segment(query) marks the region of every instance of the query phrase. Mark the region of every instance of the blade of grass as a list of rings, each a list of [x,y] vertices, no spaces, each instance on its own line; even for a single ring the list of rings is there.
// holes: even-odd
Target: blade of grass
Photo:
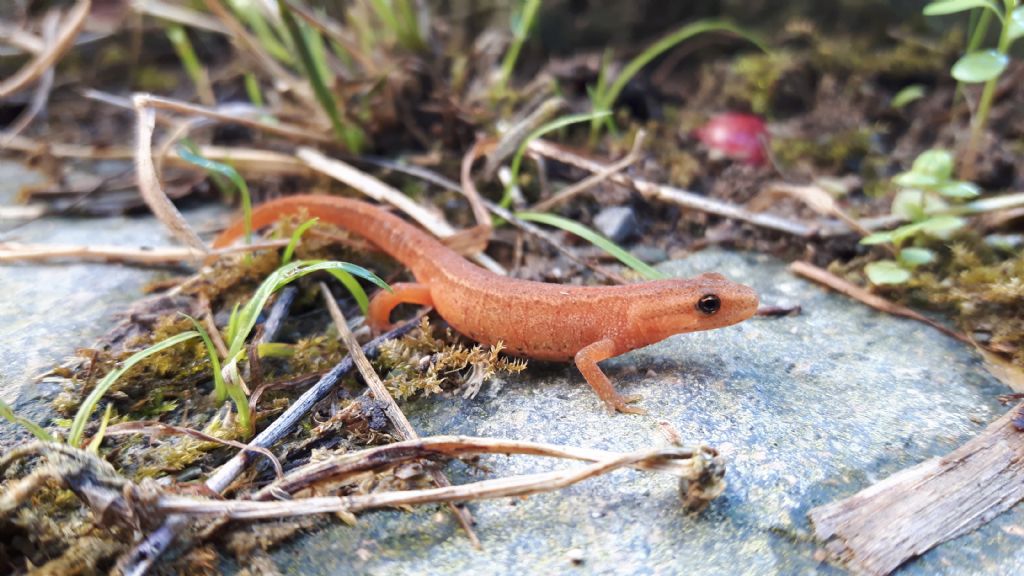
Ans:
[[[55,438],[48,432],[36,423],[26,418],[17,415],[11,408],[11,407],[2,400],[0,400],[0,416],[12,423],[21,426],[27,430],[40,440],[50,442],[56,442]]]
[[[182,313],[181,315],[189,319],[193,325],[195,330],[200,336],[204,343],[214,376],[214,391],[215,399],[218,404],[222,403],[227,399],[228,395],[227,386],[222,376],[220,360],[215,347],[207,331],[196,319],[189,315]]]
[[[549,213],[525,212],[518,212],[514,215],[523,220],[540,223],[559,228],[582,238],[613,256],[648,280],[664,279],[666,276],[626,251],[611,240],[575,221]]]
[[[354,276],[342,270],[328,270],[326,271],[340,281],[348,290],[356,301],[359,308],[364,316],[368,313],[369,300],[364,290]]]
[[[525,0],[514,32],[513,40],[502,62],[501,72],[496,89],[496,94],[500,96],[505,94],[509,82],[522,47],[525,42],[534,23],[541,4],[541,0]]]
[[[207,159],[190,150],[186,145],[180,144],[177,148],[177,155],[184,160],[213,174],[218,174],[228,178],[239,191],[241,196],[245,226],[245,240],[247,244],[252,244],[252,209],[251,196],[246,181],[241,176],[238,171],[229,165]]]
[[[549,133],[574,124],[586,122],[609,115],[609,111],[605,110],[588,113],[568,115],[557,118],[539,127],[528,135],[522,142],[513,157],[510,166],[511,176],[500,203],[501,207],[507,208],[511,205],[513,187],[517,185],[521,164],[527,148],[531,142]]]
[[[281,261],[282,264],[289,264],[293,258],[294,252],[304,233],[318,222],[319,218],[312,218],[299,225],[292,233],[289,243],[282,254]]]
[[[359,127],[351,123],[343,121],[342,116],[339,112],[335,98],[328,88],[324,78],[318,72],[319,67],[309,46],[306,42],[301,27],[284,0],[277,0],[282,18],[299,55],[302,64],[314,91],[316,98],[329,117],[334,131],[351,153],[358,154],[361,150],[366,136]]]
[[[234,362],[243,348],[246,340],[257,322],[258,315],[274,292],[291,282],[314,272],[335,270],[342,271],[367,280],[384,289],[390,290],[390,286],[370,271],[356,265],[345,262],[327,261],[297,261],[282,266],[269,275],[260,286],[249,301],[239,312],[236,327],[231,336],[231,343],[226,358],[226,362]]]
[[[184,342],[200,336],[199,332],[189,331],[171,337],[142,350],[134,354],[124,361],[121,367],[110,372],[98,383],[79,408],[72,423],[68,438],[68,444],[75,447],[81,447],[81,442],[85,427],[98,402],[123,375],[136,365],[150,356]]]
[[[113,405],[109,402],[106,406],[103,417],[101,419],[99,428],[97,432],[91,440],[87,448],[88,451],[94,454],[98,454],[100,445],[101,445],[111,418]]]
[[[166,34],[185,70],[195,86],[199,99],[205,106],[213,106],[217,103],[212,89],[208,75],[200,62],[184,27],[177,24],[170,24],[166,30]]]
[[[726,21],[714,20],[701,20],[696,22],[683,26],[673,33],[656,42],[631,60],[623,69],[607,89],[602,89],[595,92],[599,99],[594,102],[596,110],[610,110],[626,85],[635,75],[654,59],[683,41],[703,33],[714,32],[728,32],[736,35],[752,43],[764,52],[768,52],[766,46],[756,37],[740,28]],[[596,133],[598,124],[592,124],[592,138]]]

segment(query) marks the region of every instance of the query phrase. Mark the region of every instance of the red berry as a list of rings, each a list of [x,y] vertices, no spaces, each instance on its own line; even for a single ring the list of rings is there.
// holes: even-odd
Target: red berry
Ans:
[[[712,151],[733,159],[757,166],[763,165],[766,160],[765,148],[768,137],[765,122],[759,116],[737,113],[724,113],[711,118],[706,124],[695,131],[695,136]]]

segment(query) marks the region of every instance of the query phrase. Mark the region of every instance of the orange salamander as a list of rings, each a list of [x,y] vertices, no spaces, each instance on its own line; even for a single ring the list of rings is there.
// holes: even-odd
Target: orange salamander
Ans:
[[[417,282],[393,284],[393,292],[379,291],[371,302],[367,321],[374,330],[387,330],[392,310],[401,303],[433,306],[439,315],[458,332],[485,345],[501,344],[513,355],[551,361],[574,361],[585,379],[610,409],[636,413],[644,411],[628,405],[638,398],[620,396],[597,363],[662,340],[676,334],[720,328],[743,321],[754,314],[760,302],[755,290],[712,272],[690,279],[670,279],[615,286],[570,286],[502,277],[475,265],[426,232],[375,205],[353,199],[318,195],[296,195],[273,200],[253,209],[252,228],[264,227],[283,217],[303,213],[361,235],[410,269]],[[244,221],[235,222],[214,241],[214,248],[224,247],[243,234]]]

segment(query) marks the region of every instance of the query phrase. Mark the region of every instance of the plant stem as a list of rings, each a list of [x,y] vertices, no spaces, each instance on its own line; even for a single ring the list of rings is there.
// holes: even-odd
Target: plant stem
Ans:
[[[505,94],[508,82],[511,76],[522,47],[531,29],[541,4],[540,0],[526,0],[519,23],[512,42],[502,64],[501,75],[494,93],[500,96]]]
[[[976,160],[980,143],[988,118],[994,98],[999,78],[998,75],[985,83],[977,111],[973,120],[969,140],[963,156],[959,175],[961,180],[974,181],[976,173]],[[998,46],[998,53],[1007,54],[1010,46],[1009,21],[1003,23]]]

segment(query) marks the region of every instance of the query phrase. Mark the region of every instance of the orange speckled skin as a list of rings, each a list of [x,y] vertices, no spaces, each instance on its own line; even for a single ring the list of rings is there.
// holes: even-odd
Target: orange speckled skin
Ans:
[[[410,268],[418,284],[396,286],[396,294],[379,293],[371,305],[369,323],[376,328],[387,326],[391,310],[401,302],[432,303],[439,315],[460,333],[483,344],[503,343],[509,353],[543,360],[574,361],[607,405],[621,411],[636,412],[625,404],[630,400],[619,397],[595,363],[662,340],[672,335],[729,326],[751,317],[756,311],[759,299],[753,289],[711,273],[688,279],[668,279],[621,286],[568,286],[506,278],[478,267],[416,227],[374,205],[355,200],[329,196],[299,195],[274,200],[253,209],[253,228],[265,226],[282,217],[303,212],[361,235]],[[244,223],[236,222],[217,238],[213,247],[224,247],[242,234]],[[721,306],[713,313],[701,312],[696,303],[708,295],[717,296]]]

